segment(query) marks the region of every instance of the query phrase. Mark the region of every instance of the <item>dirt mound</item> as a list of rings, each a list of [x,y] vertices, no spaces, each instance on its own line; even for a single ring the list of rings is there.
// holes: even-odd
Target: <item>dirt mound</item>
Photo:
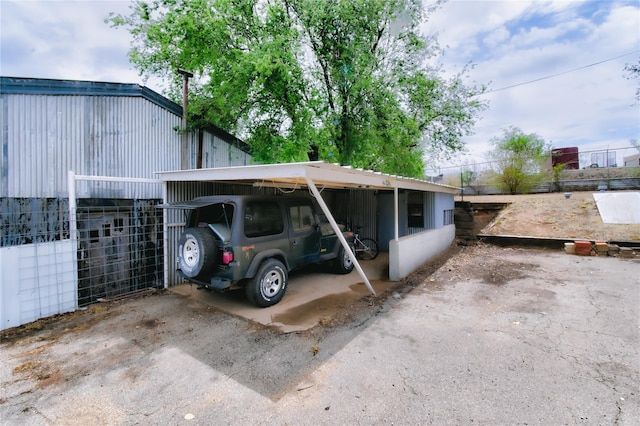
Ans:
[[[505,235],[550,238],[599,240],[606,241],[640,241],[640,224],[609,224],[603,223],[593,197],[593,192],[576,192],[567,198],[561,193],[514,195],[474,196],[465,196],[465,200],[472,203],[501,202],[510,204],[498,214],[496,218],[483,229],[481,233],[489,235]]]

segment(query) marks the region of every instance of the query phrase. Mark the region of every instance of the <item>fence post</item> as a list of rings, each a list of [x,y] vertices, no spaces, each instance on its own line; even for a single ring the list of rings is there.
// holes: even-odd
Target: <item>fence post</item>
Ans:
[[[76,191],[75,174],[72,170],[68,170],[68,181],[69,211],[69,222],[70,238],[73,242],[77,240],[77,233],[76,212],[77,208],[76,203]]]

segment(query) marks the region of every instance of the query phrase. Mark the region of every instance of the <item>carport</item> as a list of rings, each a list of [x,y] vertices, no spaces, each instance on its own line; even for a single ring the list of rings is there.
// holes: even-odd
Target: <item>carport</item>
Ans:
[[[321,162],[309,162],[170,171],[158,173],[163,184],[163,203],[168,204],[182,201],[187,197],[208,195],[201,185],[207,183],[218,183],[251,188],[275,188],[289,192],[301,189],[308,189],[315,199],[353,261],[356,269],[370,292],[375,295],[375,291],[341,233],[333,214],[322,196],[322,191],[326,189],[355,189],[377,191],[393,196],[392,216],[393,228],[392,232],[393,238],[389,243],[389,278],[394,281],[398,281],[408,275],[424,262],[434,257],[451,244],[455,235],[455,227],[453,223],[453,196],[458,188],[417,179],[385,174],[372,171],[325,163]],[[431,229],[406,235],[400,233],[400,211],[399,206],[400,194],[404,191],[426,192],[441,196],[435,202],[443,205],[444,219],[433,222],[441,225]],[[165,208],[164,233],[169,248],[165,248],[165,286],[170,286],[169,259],[172,240],[169,236],[171,223]],[[176,187],[176,183],[183,183],[179,191]]]

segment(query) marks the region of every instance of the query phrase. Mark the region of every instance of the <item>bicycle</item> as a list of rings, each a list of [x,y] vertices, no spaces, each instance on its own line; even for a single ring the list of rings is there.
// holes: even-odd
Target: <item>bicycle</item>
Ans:
[[[356,257],[360,260],[372,260],[376,258],[379,252],[378,243],[374,239],[370,238],[360,238],[360,230],[361,226],[355,226],[354,237],[354,248]]]

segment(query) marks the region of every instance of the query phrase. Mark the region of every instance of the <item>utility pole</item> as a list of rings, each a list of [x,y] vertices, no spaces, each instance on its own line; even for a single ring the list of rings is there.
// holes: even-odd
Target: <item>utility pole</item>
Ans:
[[[180,69],[178,69],[178,73],[183,76],[183,99],[182,106],[183,110],[182,119],[182,133],[181,156],[181,169],[185,170],[189,168],[188,155],[188,144],[187,121],[188,93],[188,80],[193,77],[193,73]]]

